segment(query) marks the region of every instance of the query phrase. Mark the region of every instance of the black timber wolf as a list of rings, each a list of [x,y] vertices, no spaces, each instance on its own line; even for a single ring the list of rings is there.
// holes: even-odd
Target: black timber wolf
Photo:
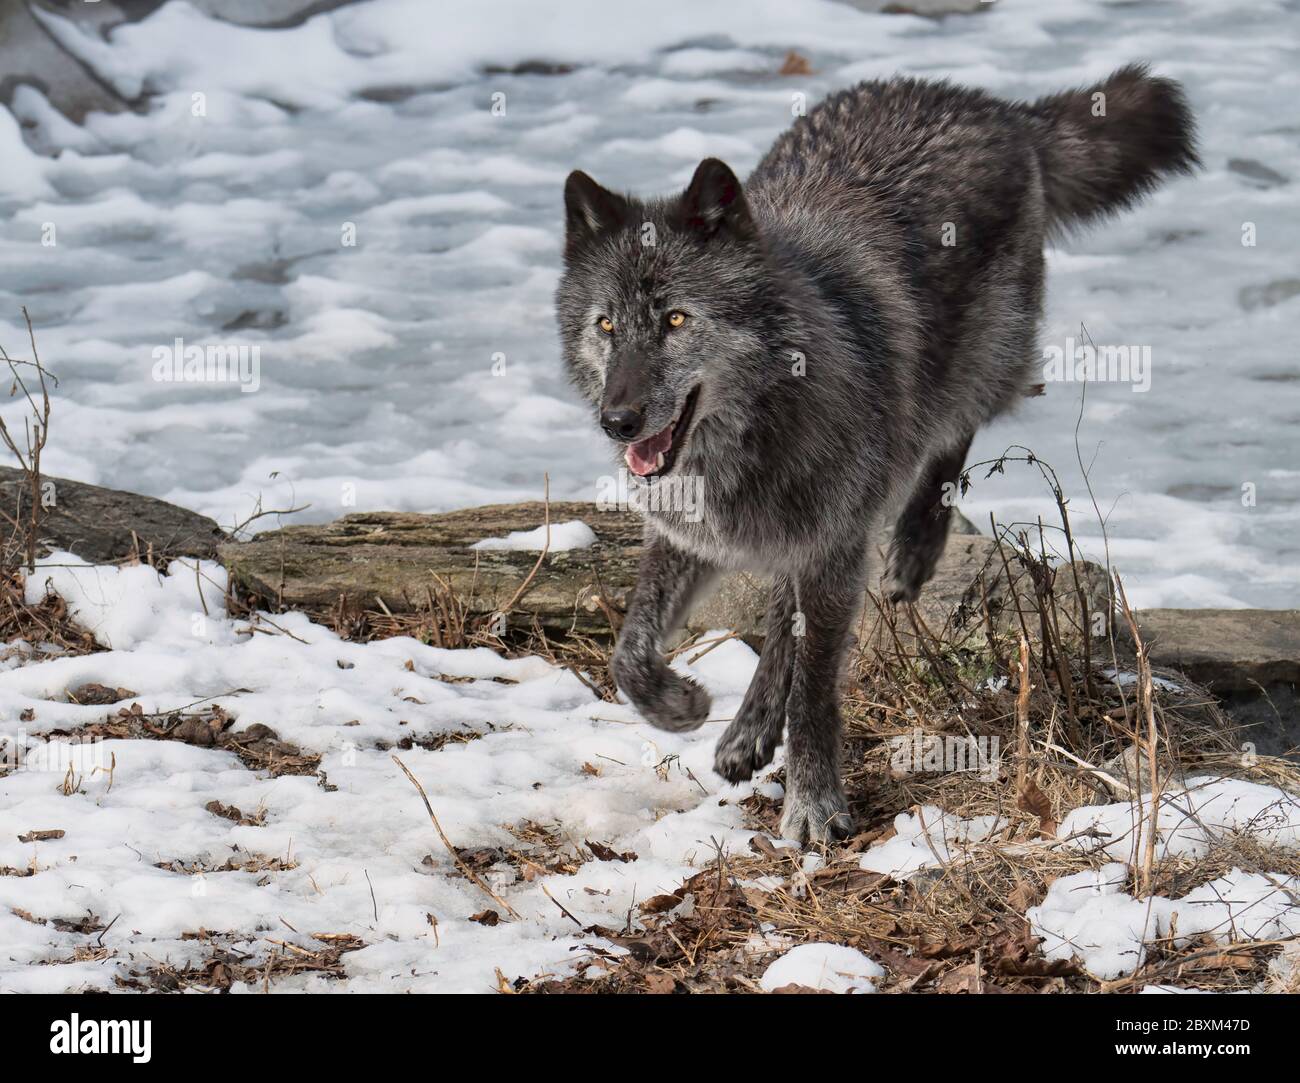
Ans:
[[[840,777],[838,680],[853,618],[868,580],[867,537],[877,525],[895,524],[883,590],[894,601],[915,599],[943,551],[950,513],[942,489],[958,479],[975,429],[1015,405],[1038,375],[1045,236],[1119,212],[1171,175],[1197,166],[1193,120],[1179,85],[1132,65],[1091,87],[1018,104],[944,83],[902,79],[864,83],[829,97],[783,133],[744,183],[718,159],[703,160],[683,194],[643,200],[609,191],[580,171],[567,179],[565,265],[556,305],[567,371],[633,475],[650,487],[682,474],[702,480],[703,513],[689,517],[662,499],[646,517],[644,561],[613,659],[621,691],[655,726],[676,731],[700,726],[711,707],[705,690],[669,669],[662,643],[719,569],[752,568],[774,576],[761,661],[739,712],[718,741],[715,768],[727,781],[745,780],[770,761],[788,726],[783,835],[819,843],[848,832],[851,822]]]

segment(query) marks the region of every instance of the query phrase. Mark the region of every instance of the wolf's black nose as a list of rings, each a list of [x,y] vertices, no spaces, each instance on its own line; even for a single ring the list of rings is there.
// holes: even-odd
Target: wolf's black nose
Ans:
[[[612,439],[628,441],[634,438],[640,431],[643,423],[643,416],[636,408],[626,407],[602,410],[600,421],[602,428]]]

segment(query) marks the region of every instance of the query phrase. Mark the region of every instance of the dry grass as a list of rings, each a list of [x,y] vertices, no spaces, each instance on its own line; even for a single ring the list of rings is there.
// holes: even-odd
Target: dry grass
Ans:
[[[806,872],[803,855],[756,837],[748,854],[719,854],[675,893],[646,900],[624,929],[587,929],[627,950],[623,955],[592,944],[584,977],[517,981],[516,992],[752,991],[769,961],[798,942],[827,941],[858,947],[887,967],[884,992],[1088,992],[1104,988],[1072,962],[1044,961],[1023,915],[1058,877],[1100,866],[1110,858],[1064,846],[1043,834],[1044,818],[1057,824],[1071,808],[1121,799],[1125,775],[1116,767],[1114,788],[1051,747],[1066,749],[1081,762],[1102,765],[1141,743],[1142,733],[1121,721],[1124,691],[1094,679],[1095,699],[1084,699],[1082,674],[1074,673],[1075,727],[1063,725],[1067,695],[1044,686],[1029,694],[1027,763],[1006,758],[992,778],[971,771],[901,773],[892,762],[888,738],[922,733],[998,738],[1003,749],[1017,750],[1017,694],[985,687],[957,705],[921,659],[881,659],[862,655],[846,692],[844,752],[848,795],[860,834],[822,853],[819,867]],[[1161,780],[1202,772],[1238,776],[1300,792],[1300,767],[1267,757],[1243,764],[1228,723],[1202,692],[1157,691],[1154,700],[1162,724],[1155,764]],[[963,846],[959,858],[900,881],[859,868],[861,851],[893,834],[892,818],[926,804],[967,818],[995,814],[1003,826],[984,842]],[[1152,943],[1142,970],[1119,988],[1159,981],[1224,990],[1295,981],[1293,970],[1274,972],[1281,945],[1212,947],[1208,940],[1175,950],[1169,943]],[[1232,869],[1289,876],[1300,873],[1300,855],[1243,836],[1218,840],[1204,857],[1154,860],[1143,884],[1143,854],[1136,855],[1129,890],[1178,897]],[[756,795],[742,802],[752,827],[776,835],[779,803]],[[1018,781],[1022,768],[1045,804],[1026,807]]]
[[[21,446],[17,437],[0,418],[0,442],[16,459],[23,481],[16,493],[14,508],[0,508],[0,571],[11,572],[21,565],[33,571],[40,542],[41,525],[50,502],[50,495],[42,481],[41,458],[47,442],[51,410],[49,383],[58,384],[57,379],[45,369],[39,356],[30,316],[24,306],[22,311],[27,330],[31,354],[30,359],[12,358],[0,343],[0,359],[8,366],[11,375],[10,396],[24,399],[28,407],[23,419],[23,440]]]
[[[1103,986],[1072,961],[1044,961],[1023,915],[1058,877],[1100,866],[1111,858],[1061,844],[1055,827],[1078,806],[1139,798],[1136,839],[1164,793],[1192,774],[1238,777],[1300,793],[1300,765],[1283,759],[1242,755],[1239,735],[1208,694],[1177,677],[1179,687],[1165,687],[1148,663],[1118,582],[1113,620],[1128,623],[1128,645],[1108,627],[1105,637],[1086,637],[1096,587],[1006,534],[1011,552],[1001,567],[1003,614],[981,607],[981,635],[926,628],[919,615],[878,608],[874,627],[863,626],[844,692],[846,786],[859,835],[822,853],[819,866],[807,872],[803,855],[755,836],[749,854],[720,854],[672,894],[646,900],[623,929],[587,929],[626,950],[620,954],[592,943],[583,976],[515,981],[513,992],[752,991],[769,961],[798,942],[831,941],[858,947],[887,967],[882,992],[1088,992],[1162,982],[1219,990],[1295,985],[1295,956],[1284,943],[1215,945],[1207,938],[1182,948],[1154,941],[1139,972]],[[931,805],[963,818],[996,815],[999,827],[985,841],[956,848],[960,856],[902,881],[860,869],[861,851],[892,836],[895,815]],[[1232,870],[1289,876],[1300,874],[1300,854],[1242,836],[1218,838],[1202,858],[1161,858],[1151,846],[1131,854],[1129,893],[1178,897]],[[918,739],[981,740],[1001,751],[996,770],[903,770],[896,752]],[[779,803],[756,795],[742,802],[751,827],[776,835]],[[1123,687],[1100,673],[1103,664],[1134,674]]]
[[[119,989],[140,992],[175,992],[188,991],[214,993],[228,992],[233,984],[242,983],[266,993],[275,981],[303,974],[317,974],[336,980],[346,977],[341,960],[343,954],[365,947],[365,942],[352,934],[310,933],[320,947],[308,948],[282,940],[266,938],[272,950],[246,951],[238,946],[239,937],[202,930],[184,938],[204,941],[211,949],[208,958],[196,965],[179,968],[162,961],[133,969],[127,975],[114,978]]]
[[[211,747],[233,752],[249,770],[266,770],[272,776],[317,774],[321,758],[319,753],[305,752],[293,744],[280,740],[274,730],[257,723],[236,733],[228,732],[234,719],[217,705],[152,714],[144,712],[137,702],[129,705],[120,707],[100,722],[91,723],[71,729],[55,729],[36,733],[38,737],[82,740],[119,739],[173,740],[202,747]]]
[[[1300,793],[1300,767],[1286,759],[1242,758],[1239,738],[1210,695],[1194,687],[1165,688],[1146,663],[1135,625],[1118,637],[1115,626],[1128,622],[1121,590],[1099,607],[1094,586],[1077,578],[1074,561],[1057,561],[1004,531],[1007,555],[989,568],[978,599],[942,628],[931,629],[917,612],[878,607],[857,631],[860,645],[844,683],[844,777],[859,835],[821,855],[822,865],[806,873],[801,856],[757,838],[749,854],[719,854],[675,893],[646,900],[620,929],[591,928],[585,977],[506,981],[512,991],[753,991],[766,964],[792,944],[822,940],[858,946],[887,967],[882,992],[1086,992],[1104,988],[1071,962],[1045,962],[1023,916],[1057,877],[1101,865],[1106,858],[1062,846],[1049,836],[1068,810],[1144,794],[1143,807],[1179,779],[1196,774],[1237,776]],[[599,700],[613,701],[609,639],[573,637],[558,641],[537,626],[504,639],[466,619],[467,606],[433,589],[424,610],[398,616],[384,611],[332,615],[337,630],[362,640],[404,634],[446,647],[489,646],[508,655],[538,655],[575,673]],[[1152,981],[1209,989],[1296,987],[1294,944],[1212,946],[1208,941],[1180,948],[1152,942],[1140,973],[1105,988],[1130,989]],[[232,736],[219,708],[198,706],[156,717],[122,706],[80,735],[179,740],[232,749],[252,769],[312,774],[319,762],[259,728]],[[894,817],[926,804],[966,818],[996,814],[1002,828],[954,861],[901,882],[859,869],[861,850],[890,836]],[[1231,870],[1300,875],[1300,855],[1229,837],[1195,860],[1133,853],[1130,892],[1177,897]],[[456,851],[468,869],[515,882],[573,872],[587,860],[634,860],[599,842],[567,838],[561,825],[513,825],[519,844],[490,851]],[[333,946],[314,952],[285,947],[254,963],[221,947],[202,966],[176,971],[161,966],[125,980],[128,987],[219,989],[239,980],[266,987],[277,977],[312,971],[338,977],[343,971]],[[998,771],[899,771],[893,742],[923,738],[995,740],[1001,753]],[[52,653],[93,650],[93,643],[71,625],[57,597],[27,607],[13,578],[0,619]],[[775,835],[780,808],[772,800],[752,796],[743,803],[751,827]],[[694,659],[718,644],[693,637],[675,651]],[[1121,687],[1101,674],[1103,664],[1134,673],[1134,682]],[[1104,637],[1082,635],[1098,610],[1107,615]],[[118,697],[130,690],[87,688],[76,695]],[[475,740],[481,733],[442,734],[437,741]],[[486,909],[476,921],[506,920],[508,914]],[[234,809],[213,812],[257,824]]]
[[[26,603],[24,576],[18,570],[0,571],[0,645],[20,640],[25,646],[14,645],[8,648],[9,652],[16,652],[24,659],[37,659],[90,653],[100,650],[91,634],[73,623],[69,617],[66,605],[57,595],[47,594],[34,604]],[[0,660],[7,660],[8,652],[0,652]]]

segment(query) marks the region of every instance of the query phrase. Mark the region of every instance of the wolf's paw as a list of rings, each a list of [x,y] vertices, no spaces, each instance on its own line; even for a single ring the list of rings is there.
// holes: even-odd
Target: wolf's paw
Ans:
[[[882,593],[887,600],[894,604],[915,602],[919,598],[922,588],[934,571],[933,562],[921,559],[911,554],[893,552],[890,556],[882,586]]]
[[[730,783],[739,783],[747,780],[772,761],[781,735],[780,728],[769,725],[764,721],[757,723],[742,714],[735,719],[719,739],[715,750],[714,771]]]
[[[886,581],[883,586],[883,592],[886,599],[892,604],[896,605],[900,604],[915,603],[920,595],[920,587],[890,581]]]
[[[853,827],[845,796],[838,785],[814,792],[801,792],[796,786],[787,790],[780,828],[781,837],[797,841],[802,846],[824,844],[847,837]]]
[[[699,728],[707,719],[711,706],[711,696],[698,684],[667,669],[662,683],[642,702],[634,701],[644,716],[657,728],[670,731],[685,732]]]
[[[694,682],[675,673],[658,657],[644,657],[616,652],[613,664],[613,674],[620,689],[649,722],[661,729],[680,732],[696,729],[706,720],[711,706],[711,698],[703,688]]]
[[[649,680],[619,681],[619,686],[649,723],[656,728],[681,733],[702,727],[713,701],[702,687],[664,667]]]

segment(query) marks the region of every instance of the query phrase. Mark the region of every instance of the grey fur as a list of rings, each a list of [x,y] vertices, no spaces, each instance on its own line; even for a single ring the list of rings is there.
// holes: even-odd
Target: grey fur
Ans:
[[[848,832],[851,822],[840,778],[838,680],[856,606],[867,581],[866,538],[899,507],[886,591],[895,599],[914,599],[944,548],[948,513],[941,487],[957,479],[975,429],[1015,405],[1038,374],[1045,235],[1126,206],[1167,175],[1196,165],[1192,120],[1177,85],[1128,67],[1097,86],[1053,96],[1031,105],[1004,102],[978,91],[913,80],[865,83],[830,97],[782,135],[743,186],[721,161],[705,160],[682,196],[645,201],[607,191],[579,172],[566,183],[566,265],[556,302],[569,376],[598,412],[631,403],[643,417],[642,436],[666,429],[699,392],[665,471],[704,479],[703,515],[695,521],[670,505],[648,513],[641,575],[614,657],[614,675],[622,691],[653,724],[678,731],[707,719],[708,694],[671,670],[660,656],[665,638],[718,569],[751,568],[775,575],[764,653],[742,707],[718,742],[715,769],[730,782],[746,779],[770,761],[788,726],[787,784],[782,832],[796,840],[820,842]],[[666,318],[675,310],[687,318],[677,329]]]

